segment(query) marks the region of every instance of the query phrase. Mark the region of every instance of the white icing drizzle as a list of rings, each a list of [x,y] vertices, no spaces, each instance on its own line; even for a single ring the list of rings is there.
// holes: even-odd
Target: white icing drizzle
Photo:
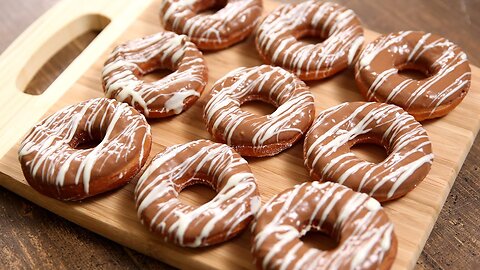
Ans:
[[[285,191],[273,198],[261,208],[252,229],[254,239],[252,249],[257,265],[264,269],[315,269],[320,267],[324,269],[356,269],[360,268],[371,269],[379,268],[392,246],[393,232],[393,225],[389,220],[378,202],[364,194],[354,192],[346,187],[335,183],[323,183],[313,182],[299,185]],[[312,228],[319,230],[326,230],[340,241],[338,247],[329,251],[324,251],[306,247],[299,238]]]
[[[139,159],[138,170],[149,153],[143,151],[146,140],[150,138],[150,127],[143,116],[132,109],[126,104],[103,98],[97,98],[67,107],[57,112],[45,119],[34,127],[22,142],[18,153],[20,161],[24,164],[30,177],[44,185],[58,186],[59,197],[62,197],[61,190],[65,185],[83,185],[85,194],[78,194],[79,198],[89,194],[90,186],[97,178],[108,175],[104,170],[114,175],[121,172],[125,171],[124,165],[134,159]],[[103,138],[99,144],[91,149],[74,149],[70,144],[77,136],[86,132],[91,139],[95,139],[93,134],[101,133]]]
[[[448,104],[456,96],[461,95],[460,91],[467,91],[470,84],[471,73],[465,53],[455,44],[445,39],[429,33],[404,31],[383,36],[373,42],[368,44],[361,54],[356,66],[356,74],[357,80],[371,76],[375,78],[367,92],[367,100],[374,100],[378,90],[383,89],[380,95],[385,97],[383,101],[387,103],[393,103],[402,107],[408,111],[413,106],[431,108],[430,117],[442,105]],[[373,61],[381,55],[385,58],[385,54],[398,54],[405,55],[406,63],[414,63],[426,55],[434,56],[430,69],[435,71],[432,75],[425,79],[420,81],[400,76],[397,68],[393,66],[383,72],[377,73]],[[411,40],[417,42],[411,45]],[[388,82],[388,86],[384,85]]]
[[[137,205],[138,215],[146,226],[177,244],[183,246],[196,247],[214,244],[209,237],[218,237],[224,233],[223,239],[216,239],[216,241],[224,241],[234,236],[239,230],[257,211],[260,205],[260,201],[254,176],[248,168],[247,162],[226,145],[214,143],[204,140],[200,140],[181,145],[171,146],[154,158],[137,183],[135,194]],[[196,208],[183,204],[177,199],[179,190],[202,174],[209,174],[212,178],[209,183],[218,193],[212,200]],[[146,217],[146,209],[155,209],[155,216]],[[180,162],[175,161],[180,156],[185,159]],[[189,241],[185,239],[195,239]]]
[[[306,136],[305,147],[305,164],[310,171],[310,175],[316,175],[322,179],[334,181],[383,200],[388,200],[399,192],[403,195],[410,190],[409,186],[417,184],[426,175],[415,176],[419,169],[426,165],[430,166],[433,160],[433,155],[431,151],[431,144],[423,127],[410,115],[397,106],[377,103],[370,103],[356,102],[354,103],[344,103],[328,109],[320,113]],[[379,130],[384,130],[382,141],[388,145],[389,156],[383,161],[377,164],[371,163],[357,158],[350,150],[348,145],[358,137],[370,134],[378,134]]]
[[[170,32],[161,32],[156,34],[138,39],[132,40],[115,48],[104,67],[102,74],[106,96],[122,102],[127,102],[138,109],[148,117],[162,117],[180,113],[186,109],[184,101],[188,98],[198,98],[206,84],[205,80],[207,69],[201,53],[193,43],[189,42],[187,37]],[[155,82],[147,83],[141,80],[137,75],[144,75],[158,68],[168,68],[176,71]],[[142,70],[141,66],[152,65],[148,63],[153,63],[154,67],[149,70]]]
[[[307,1],[297,4],[287,4],[278,8],[268,15],[258,28],[256,33],[257,47],[263,56],[269,58],[272,63],[283,67],[300,76],[304,73],[315,72],[315,77],[324,77],[334,66],[341,65],[345,67],[353,61],[354,57],[363,43],[363,31],[359,21],[353,11],[331,2]],[[297,30],[305,27],[314,29],[324,37],[328,37],[325,41],[319,44],[303,44],[294,37]]]
[[[261,1],[257,0],[229,0],[225,7],[210,15],[199,14],[195,14],[195,6],[201,4],[199,0],[180,1],[174,0],[164,0],[160,9],[162,21],[166,28],[180,34],[184,34],[188,36],[201,48],[205,47],[204,43],[212,42],[217,44],[226,43],[228,39],[244,31],[250,32],[256,24],[261,15],[262,9]]]
[[[232,71],[216,82],[212,89],[212,93],[205,106],[204,115],[210,133],[215,134],[220,125],[223,129],[223,140],[230,145],[250,145],[256,147],[261,147],[268,144],[277,143],[283,134],[303,134],[310,125],[314,115],[313,96],[308,90],[305,84],[290,73],[278,67],[264,66],[249,68],[240,68]],[[263,117],[254,115],[240,109],[240,102],[254,96],[270,101],[278,107],[272,114]],[[241,141],[233,136],[239,133],[244,134],[247,138]],[[235,78],[235,82],[229,82],[229,78]]]

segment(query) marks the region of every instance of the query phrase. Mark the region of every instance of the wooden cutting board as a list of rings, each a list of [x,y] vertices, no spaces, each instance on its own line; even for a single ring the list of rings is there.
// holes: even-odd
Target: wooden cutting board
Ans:
[[[250,251],[250,232],[246,232],[229,242],[212,247],[197,249],[182,248],[167,244],[151,235],[139,222],[134,209],[133,190],[136,180],[121,189],[77,203],[67,203],[48,198],[38,193],[27,184],[22,174],[17,158],[18,143],[29,129],[41,119],[65,106],[91,98],[103,96],[101,85],[101,69],[107,56],[114,46],[124,41],[154,33],[162,30],[158,17],[160,0],[92,0],[86,1],[64,0],[39,19],[16,40],[0,57],[0,142],[0,185],[65,218],[121,244],[181,268],[226,269],[253,268]],[[447,196],[480,127],[480,69],[472,66],[472,87],[464,101],[449,115],[440,119],[423,122],[432,141],[435,157],[432,169],[424,181],[414,190],[402,198],[384,205],[389,216],[395,225],[395,232],[399,241],[399,248],[393,269],[412,269],[416,262]],[[247,158],[258,181],[263,201],[289,187],[309,179],[302,160],[302,142],[272,158]],[[154,144],[150,157],[168,146],[202,138],[210,138],[201,118],[205,95],[188,111],[178,116],[166,119],[151,121]],[[57,51],[76,37],[90,30],[104,29],[98,36],[54,82],[43,94],[34,96],[23,93],[23,90],[39,68]],[[229,49],[205,54],[209,70],[209,82],[206,93],[215,81],[232,69],[242,66],[261,65],[252,38]],[[329,79],[308,83],[314,95],[317,112],[345,101],[358,101],[363,99],[356,90],[351,69]],[[204,189],[196,193],[191,191],[185,191],[183,198],[187,202],[199,202],[205,194]],[[264,0],[265,14],[279,4],[269,0]],[[379,34],[366,30],[367,41],[373,40]],[[369,155],[366,150],[360,156]]]

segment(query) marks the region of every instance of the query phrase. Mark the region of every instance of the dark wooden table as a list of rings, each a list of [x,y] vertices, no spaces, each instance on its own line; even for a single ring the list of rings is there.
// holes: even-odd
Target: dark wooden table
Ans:
[[[14,268],[99,269],[123,268],[128,269],[170,269],[171,267],[108,240],[59,217],[0,187],[0,268],[10,269]],[[480,201],[479,190],[480,136],[478,136],[456,180],[451,192],[417,264],[417,269],[480,269]],[[355,10],[362,20],[365,26],[373,30],[384,33],[402,30],[422,30],[441,34],[463,47],[473,64],[480,66],[480,0],[455,1],[447,0],[406,0],[402,1],[388,0],[367,1],[357,0],[338,1]],[[26,27],[59,0],[0,0],[0,53],[4,50]],[[74,41],[49,61],[31,84],[33,88],[48,84],[88,43],[95,35],[88,34]]]

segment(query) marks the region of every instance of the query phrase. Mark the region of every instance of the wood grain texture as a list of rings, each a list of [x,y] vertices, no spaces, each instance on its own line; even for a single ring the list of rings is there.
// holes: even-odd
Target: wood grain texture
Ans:
[[[431,246],[431,251],[429,254],[429,243],[427,243],[426,249],[421,258],[419,267],[432,268],[452,268],[467,269],[471,267],[473,262],[478,261],[478,253],[474,253],[478,248],[478,241],[474,240],[479,238],[476,232],[478,221],[478,184],[476,180],[478,177],[478,155],[479,151],[477,142],[465,164],[464,168],[460,174],[454,189],[451,194],[453,198],[447,202],[445,209],[449,209],[449,203],[454,202],[450,213],[445,218],[445,226],[439,229],[446,228],[442,231],[438,232],[437,243]],[[387,30],[375,28],[375,25],[368,26],[376,30],[384,31],[391,31],[405,29],[401,24],[402,18],[394,17],[396,21],[392,21],[389,11],[394,10],[398,13],[413,14],[420,13],[415,8],[411,1],[406,1],[404,9],[388,7],[389,1],[381,4],[377,2],[376,5],[367,4],[363,1],[361,5],[358,1],[352,1],[345,4],[353,8],[362,17],[364,22],[369,25],[369,20],[373,20],[378,27],[387,27]],[[413,22],[411,29],[420,29],[430,31],[435,31],[434,28],[439,26],[440,31],[436,31],[440,33],[445,31],[445,25],[441,28],[443,23],[430,23],[428,27],[434,27],[432,30],[421,24],[423,20],[430,20],[434,22],[457,18],[459,14],[455,12],[455,7],[443,6],[441,1],[429,7],[436,12],[443,10],[444,15],[442,20],[436,20],[436,16],[431,14],[416,22],[416,18],[423,16],[409,16],[403,18],[405,25]],[[478,45],[478,40],[472,40],[470,36],[466,38],[463,36],[453,37],[459,33],[453,28],[452,34],[445,32],[446,36],[463,46],[469,55],[473,63],[478,62],[478,55],[473,53]],[[88,254],[88,247],[79,249],[77,258],[81,258],[78,260],[73,260],[74,264],[85,267],[89,266],[87,257],[79,255]],[[144,268],[145,264],[128,264],[127,262],[113,259],[114,264],[100,265],[96,265],[100,268],[118,265],[123,265],[127,268],[139,266]],[[45,239],[42,244],[37,244],[40,249],[49,245],[56,246],[47,240],[50,237],[44,236],[42,237],[35,237],[37,242],[42,242],[41,238]],[[72,236],[71,245],[71,250],[77,250],[78,242],[75,242],[76,234],[71,232]],[[16,196],[4,191],[3,192],[11,196],[2,201],[2,208]],[[465,27],[461,29],[476,30],[478,34],[478,21],[473,23],[474,27]],[[19,244],[27,247],[25,250],[29,253],[35,254],[34,248],[29,248],[29,244]],[[101,257],[102,252],[95,249],[89,254]],[[57,252],[51,253],[61,254],[65,246],[57,245]],[[467,2],[468,8],[468,12],[474,12],[475,10],[469,3],[477,4],[479,3]],[[436,231],[443,219],[441,215],[436,229],[432,234],[432,240],[435,236]],[[105,261],[109,262],[108,258],[116,252],[113,250],[111,254],[106,254]],[[68,222],[62,220],[67,228],[74,227]],[[96,240],[101,243],[105,241],[105,246],[112,245],[106,240]],[[67,260],[63,256],[56,257],[58,261]],[[142,255],[138,255],[131,261],[143,261],[138,259]],[[24,238],[25,242],[17,240],[20,243],[28,243],[29,240]],[[146,260],[148,265],[152,265],[153,261]],[[25,222],[23,226],[31,225],[31,222]],[[55,228],[49,228],[53,233],[56,232]],[[465,181],[462,181],[462,173],[465,173],[464,177]],[[123,253],[123,249],[119,249],[118,254]],[[463,21],[456,19],[454,24]],[[38,209],[39,212],[47,213],[44,210]],[[11,238],[11,236],[2,237],[3,239]],[[458,188],[456,200],[454,195]],[[472,16],[470,18],[479,18],[479,16]],[[467,167],[471,159],[471,167]],[[25,265],[29,265],[29,261],[25,261]],[[13,259],[11,262],[22,261]],[[408,2],[410,2],[410,8],[407,8]],[[389,18],[391,27],[391,30],[389,30]],[[41,256],[30,256],[33,257],[44,258]],[[427,6],[421,1],[420,5]],[[396,5],[403,5],[403,3],[396,3]],[[450,232],[450,236],[443,233]],[[92,240],[98,238],[93,235]],[[4,208],[7,209],[19,209],[17,208]],[[452,219],[455,215],[459,218]],[[463,184],[459,189],[459,183]],[[437,4],[442,6],[438,9]],[[370,16],[372,14],[379,15],[377,16]],[[469,52],[468,45],[471,44]],[[13,213],[19,213],[19,211],[14,211]],[[363,9],[365,14],[361,14]],[[415,26],[415,22],[420,24]],[[53,219],[53,215],[48,215]],[[39,259],[40,264],[43,259]],[[18,226],[12,226],[14,229]],[[451,223],[455,224],[446,226]],[[11,207],[9,203],[7,207]],[[69,235],[67,231],[65,235]],[[88,232],[83,232],[88,235]],[[450,252],[453,250],[457,252]],[[7,212],[13,215],[11,212]],[[80,230],[84,230],[77,227]],[[1,257],[7,257],[6,255]],[[50,238],[55,239],[55,237]]]

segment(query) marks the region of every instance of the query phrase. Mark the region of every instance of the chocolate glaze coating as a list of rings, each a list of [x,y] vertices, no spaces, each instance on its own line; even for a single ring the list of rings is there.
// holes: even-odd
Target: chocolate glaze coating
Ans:
[[[253,225],[253,240],[252,253],[258,269],[389,269],[396,255],[397,247],[397,241],[393,231],[393,226],[378,201],[364,194],[355,192],[345,186],[334,183],[324,183],[313,182],[301,184],[286,190],[273,198],[261,208]],[[321,250],[308,247],[299,239],[312,229],[318,231],[325,232],[338,241],[338,246],[331,250]]]
[[[151,231],[168,241],[181,246],[194,247],[208,246],[226,241],[239,233],[249,224],[260,205],[260,199],[255,179],[246,161],[229,146],[205,140],[198,140],[184,144],[172,146],[156,156],[138,181],[135,191],[135,199],[139,217],[144,225]],[[178,198],[179,192],[186,187],[198,183],[206,184],[219,193],[209,202],[199,207],[195,207],[183,204]]]
[[[380,201],[392,200],[401,197],[407,193],[423,180],[430,170],[433,159],[431,143],[425,130],[414,118],[398,106],[372,102],[352,102],[338,105],[321,112],[306,135],[304,146],[304,152],[305,164],[313,180],[331,181],[340,183],[357,191],[366,193]],[[349,150],[354,144],[361,143],[373,143],[383,146],[388,154],[387,159],[377,164],[360,159]]]
[[[261,0],[191,0],[187,1],[183,0],[164,0],[160,9],[160,17],[165,29],[173,31],[179,34],[186,34],[201,50],[216,50],[225,48],[237,43],[248,37],[254,28],[261,15],[263,9]],[[211,15],[199,14],[200,12],[217,7],[221,7],[221,9]]]
[[[173,115],[179,114],[191,107],[201,94],[208,80],[206,64],[202,54],[186,36],[176,34],[172,32],[158,32],[160,33],[129,41],[116,47],[106,62],[102,72],[103,80],[103,86],[106,96],[130,104],[149,118],[167,117]],[[165,68],[174,72],[157,81],[149,83],[143,81],[141,77],[153,71]]]
[[[310,126],[313,121],[315,112],[312,95],[305,84],[294,75],[278,67],[263,65],[250,68],[240,68],[232,71],[216,82],[213,87],[204,109],[204,117],[208,131],[213,137],[215,141],[225,143],[231,146],[243,156],[272,156],[288,148],[300,138]],[[271,115],[260,116],[242,110],[239,105],[251,100],[261,100],[278,107]]]
[[[364,41],[363,30],[360,21],[353,11],[335,3],[312,0],[296,4],[286,4],[277,8],[262,21],[256,32],[256,44],[257,50],[266,63],[282,67],[296,74],[301,80],[315,80],[328,77],[346,68],[351,64]],[[316,44],[307,44],[297,40],[305,36],[314,36],[324,38],[323,42]]]
[[[394,104],[399,106],[415,117],[419,121],[443,116],[455,108],[464,98],[470,87],[471,73],[467,57],[460,47],[444,38],[434,34],[416,31],[403,31],[382,36],[366,46],[361,54],[355,67],[356,73],[355,77],[357,85],[360,91],[368,100]],[[403,69],[415,69],[427,75],[426,79],[417,80],[403,76],[397,72]]]
[[[22,142],[18,153],[23,172],[30,185],[38,191],[53,198],[64,200],[78,200],[111,190],[127,183],[131,178],[137,174],[146,161],[151,148],[151,138],[150,127],[143,116],[127,104],[104,98],[97,98],[69,106],[48,117],[33,127]],[[77,146],[86,141],[101,141],[98,145],[92,148],[78,150]]]

